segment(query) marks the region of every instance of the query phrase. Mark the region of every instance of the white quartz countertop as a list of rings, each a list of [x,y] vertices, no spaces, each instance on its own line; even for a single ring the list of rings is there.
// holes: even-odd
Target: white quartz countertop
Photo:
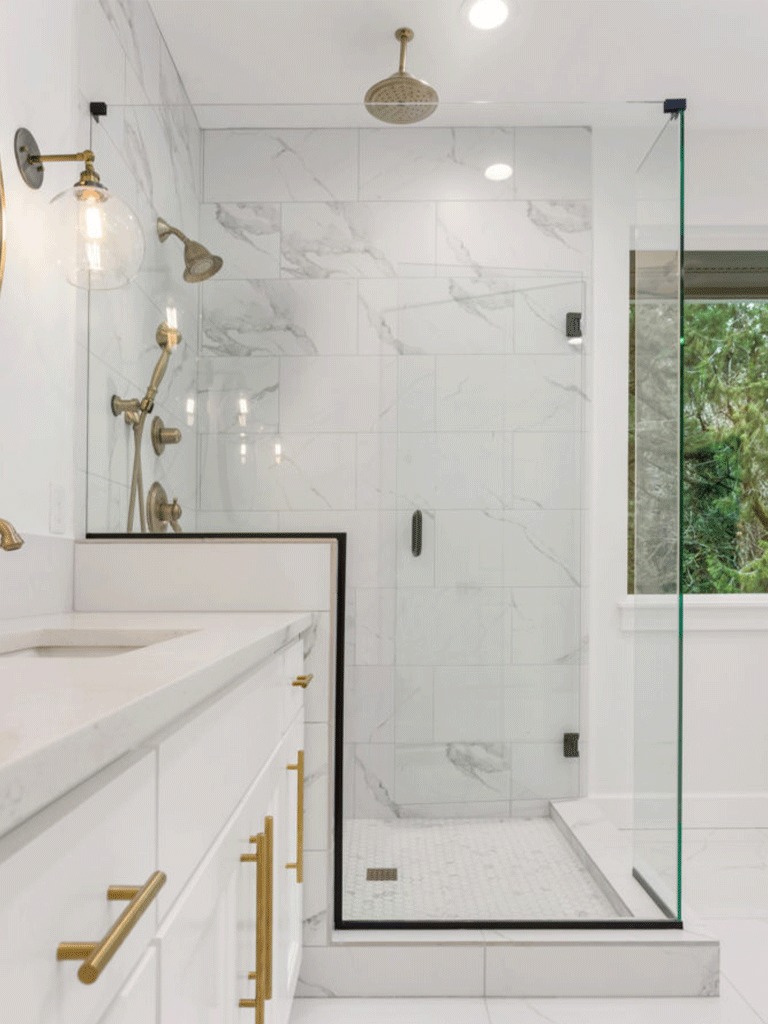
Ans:
[[[144,632],[163,630],[185,634],[152,645],[106,657],[0,657],[0,834],[7,832],[46,805],[137,746],[203,700],[217,692],[310,627],[310,613],[111,613],[74,613],[3,621],[0,625],[0,653],[12,650],[18,634],[37,634],[51,641],[57,631],[79,631],[87,641],[89,631],[100,630],[100,642],[128,646]]]

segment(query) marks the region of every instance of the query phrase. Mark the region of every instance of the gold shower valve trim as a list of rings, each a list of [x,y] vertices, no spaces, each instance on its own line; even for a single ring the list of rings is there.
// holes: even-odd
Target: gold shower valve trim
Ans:
[[[291,683],[292,687],[299,687],[306,689],[314,678],[313,674],[298,675]]]

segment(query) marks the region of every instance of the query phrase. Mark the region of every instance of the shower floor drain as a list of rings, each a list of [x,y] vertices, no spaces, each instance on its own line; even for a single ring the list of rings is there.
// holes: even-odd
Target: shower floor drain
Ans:
[[[398,868],[367,868],[366,881],[398,881]]]

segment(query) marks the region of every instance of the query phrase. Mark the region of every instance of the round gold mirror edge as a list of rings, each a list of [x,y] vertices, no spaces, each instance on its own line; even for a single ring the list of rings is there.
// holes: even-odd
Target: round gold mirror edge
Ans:
[[[0,162],[0,291],[2,290],[2,286],[5,269],[6,257],[6,229],[5,225],[6,209],[6,200],[2,169],[2,166]]]

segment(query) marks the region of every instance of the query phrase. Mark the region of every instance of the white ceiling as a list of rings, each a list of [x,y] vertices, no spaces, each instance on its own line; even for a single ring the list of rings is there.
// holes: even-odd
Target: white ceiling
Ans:
[[[768,0],[517,0],[517,12],[499,29],[483,33],[469,26],[461,0],[154,0],[152,5],[203,127],[244,127],[262,125],[373,124],[360,104],[367,87],[396,70],[398,49],[393,33],[399,25],[409,25],[417,33],[409,51],[409,71],[435,85],[442,99],[439,114],[428,123],[620,123],[626,112],[614,109],[617,102],[683,96],[689,100],[689,122],[696,127],[768,127]],[[558,102],[556,107],[528,110],[518,104]],[[590,115],[569,105],[575,100],[592,105]],[[493,101],[502,107],[470,105],[468,101]],[[647,118],[645,109],[633,106],[631,114]]]

